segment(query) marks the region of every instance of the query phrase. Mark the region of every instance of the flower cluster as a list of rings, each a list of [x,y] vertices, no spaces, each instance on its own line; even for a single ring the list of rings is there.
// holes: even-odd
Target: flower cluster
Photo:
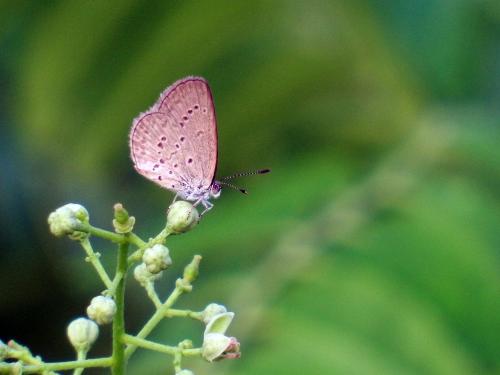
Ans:
[[[85,259],[90,262],[107,288],[99,295],[93,297],[86,309],[87,317],[78,317],[67,326],[67,337],[77,353],[76,369],[81,370],[89,350],[99,336],[99,325],[114,324],[113,334],[120,336],[113,339],[113,357],[101,359],[103,368],[116,366],[115,353],[121,351],[121,358],[129,357],[138,348],[155,350],[172,355],[176,375],[194,375],[192,371],[181,367],[182,356],[197,355],[209,362],[240,357],[240,345],[237,339],[225,334],[234,317],[234,313],[221,304],[210,303],[202,311],[180,310],[171,308],[182,294],[192,292],[193,282],[198,278],[201,256],[195,255],[192,261],[185,267],[181,278],[176,279],[174,291],[163,301],[155,290],[155,284],[173,264],[170,249],[164,244],[167,236],[185,233],[195,227],[200,219],[199,213],[191,203],[183,201],[176,201],[170,206],[167,212],[165,228],[155,237],[146,242],[139,238],[134,232],[135,218],[129,215],[121,203],[114,206],[113,232],[93,227],[90,223],[88,211],[81,205],[72,203],[64,205],[50,214],[48,220],[50,231],[57,236],[65,236],[80,242],[87,255]],[[156,308],[155,312],[139,333],[135,336],[127,334],[124,330],[123,314],[116,315],[123,300],[126,274],[133,268],[133,276],[144,289]],[[161,319],[174,317],[185,317],[195,319],[204,323],[203,342],[200,348],[193,348],[192,340],[183,340],[175,347],[147,340],[148,334]],[[111,278],[99,258],[99,253],[94,250],[90,241],[92,236],[102,237],[119,244],[116,274]],[[0,361],[12,357],[13,348],[0,342]],[[29,352],[26,348],[13,344],[16,350]],[[131,254],[128,249],[130,245],[138,247]]]

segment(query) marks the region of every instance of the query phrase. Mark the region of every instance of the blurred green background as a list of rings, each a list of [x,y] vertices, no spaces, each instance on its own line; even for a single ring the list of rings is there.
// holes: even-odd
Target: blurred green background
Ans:
[[[240,180],[251,191],[248,197],[226,189],[214,208],[194,231],[168,240],[175,265],[157,289],[165,296],[187,261],[197,252],[204,256],[201,275],[192,294],[182,298],[177,307],[200,309],[213,300],[225,304],[237,314],[229,333],[241,339],[243,358],[209,365],[196,359],[184,363],[199,374],[500,374],[500,106],[500,4],[497,0],[231,1],[2,1],[0,5],[0,318],[0,339],[14,338],[48,360],[70,359],[73,355],[64,335],[67,322],[83,313],[88,301],[102,290],[93,270],[83,261],[83,251],[68,240],[51,237],[45,219],[52,210],[68,201],[85,204],[95,225],[110,228],[113,203],[122,202],[137,219],[136,232],[147,238],[161,230],[172,195],[135,173],[129,158],[128,133],[133,117],[150,106],[166,86],[185,75],[202,75],[210,81],[218,114],[220,175],[263,167],[273,168],[273,174]],[[159,326],[151,338],[170,345],[187,336],[200,345],[202,327],[194,321],[170,320]],[[143,291],[131,279],[127,297],[127,328],[136,333],[153,310]],[[170,358],[140,350],[130,363],[130,374],[169,374]],[[112,266],[115,249],[107,243],[95,241],[107,265]],[[92,356],[108,354],[109,329],[105,329]]]

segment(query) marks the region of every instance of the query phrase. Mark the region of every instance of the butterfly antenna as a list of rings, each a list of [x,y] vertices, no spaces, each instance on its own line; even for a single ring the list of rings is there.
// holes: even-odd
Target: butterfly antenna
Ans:
[[[261,169],[259,170],[246,172],[242,172],[236,173],[232,175],[224,177],[220,180],[228,180],[236,178],[241,177],[259,174],[265,174],[270,172],[272,170],[268,169]]]
[[[238,187],[230,183],[222,181],[218,181],[219,185],[226,186],[227,186],[233,189],[238,190],[242,193],[244,194],[248,194],[248,191],[246,189]]]

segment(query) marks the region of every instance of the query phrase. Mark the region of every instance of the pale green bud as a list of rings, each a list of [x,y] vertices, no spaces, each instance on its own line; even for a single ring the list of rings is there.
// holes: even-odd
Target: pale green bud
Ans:
[[[135,223],[135,218],[132,216],[130,216],[121,203],[116,203],[114,206],[114,214],[113,225],[115,229],[115,232],[120,233],[128,233],[132,231]]]
[[[142,263],[135,267],[134,272],[134,276],[135,278],[140,284],[144,286],[158,279],[162,276],[163,272],[160,272],[156,274],[153,274],[148,271],[146,265]]]
[[[186,339],[182,341],[178,344],[178,348],[189,349],[193,348],[193,344],[192,340],[188,339]]]
[[[74,320],[68,325],[67,330],[67,335],[72,345],[77,352],[87,352],[98,337],[99,331],[98,325],[93,321],[89,319],[83,318],[79,318]]]
[[[82,205],[71,203],[63,206],[57,209],[49,215],[48,220],[50,230],[54,235],[59,237],[64,235],[68,235],[73,239],[79,239],[87,234],[81,231],[85,229],[89,222],[89,213]]]
[[[168,208],[167,214],[167,229],[173,233],[183,233],[191,229],[198,223],[199,219],[199,214],[196,208],[190,203],[186,201],[177,201]]]
[[[97,296],[92,299],[90,304],[87,308],[87,314],[89,318],[93,320],[100,325],[107,324],[111,323],[113,319],[116,312],[116,303],[112,298],[103,296]]]
[[[202,318],[204,323],[207,324],[213,319],[213,317],[219,314],[226,313],[227,311],[226,307],[222,305],[214,303],[210,303],[212,304],[207,305],[203,311],[202,314]]]
[[[176,375],[194,375],[194,373],[190,370],[186,369],[182,369],[182,370],[176,373]]]
[[[198,255],[195,255],[190,263],[184,268],[183,277],[184,281],[188,283],[193,283],[191,282],[195,281],[199,274],[199,266],[202,259],[202,256]]]
[[[156,274],[168,268],[172,264],[172,260],[169,253],[169,249],[165,246],[160,244],[157,244],[152,247],[145,250],[142,259],[148,271],[153,274]]]

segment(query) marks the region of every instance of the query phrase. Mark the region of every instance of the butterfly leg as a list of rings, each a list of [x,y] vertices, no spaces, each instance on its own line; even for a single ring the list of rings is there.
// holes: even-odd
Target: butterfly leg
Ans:
[[[207,200],[201,200],[202,205],[205,207],[205,210],[199,215],[202,216],[208,211],[212,209],[214,205],[210,202]]]
[[[172,202],[172,204],[175,203],[178,197],[178,193],[176,193]]]

